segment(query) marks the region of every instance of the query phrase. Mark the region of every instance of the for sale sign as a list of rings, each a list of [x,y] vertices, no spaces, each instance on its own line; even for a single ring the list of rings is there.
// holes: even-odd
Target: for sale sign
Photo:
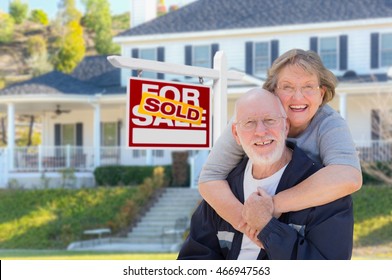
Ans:
[[[138,148],[179,148],[196,149],[211,148],[211,100],[210,87],[199,85],[160,81],[135,78],[131,78],[129,82],[128,95],[128,146]]]

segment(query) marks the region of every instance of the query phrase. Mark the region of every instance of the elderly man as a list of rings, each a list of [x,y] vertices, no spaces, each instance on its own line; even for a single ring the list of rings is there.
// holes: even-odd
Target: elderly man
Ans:
[[[277,218],[273,217],[273,206],[271,195],[292,187],[308,177],[321,168],[292,143],[286,142],[288,130],[288,125],[285,112],[278,98],[271,93],[262,89],[252,89],[236,101],[235,120],[232,127],[233,134],[238,144],[242,146],[247,156],[229,175],[227,179],[233,193],[244,205],[243,215],[246,221],[258,230],[256,240],[252,240],[242,233],[233,228],[229,223],[223,220],[204,200],[199,206],[192,217],[190,232],[179,253],[178,259],[351,259],[353,231],[353,217],[351,197],[348,196],[325,205],[294,212],[286,213]]]

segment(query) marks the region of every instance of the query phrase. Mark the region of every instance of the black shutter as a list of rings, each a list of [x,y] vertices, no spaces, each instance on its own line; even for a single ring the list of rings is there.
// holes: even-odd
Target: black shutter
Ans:
[[[219,49],[219,44],[212,44],[211,47],[211,67],[213,68],[214,57],[216,53]]]
[[[60,157],[61,155],[61,149],[60,147],[62,143],[61,142],[61,124],[55,124],[54,128],[55,134],[55,140],[54,138],[55,146],[58,148],[55,148],[55,156]]]
[[[378,68],[379,66],[379,33],[372,33],[371,36],[371,68],[374,69]]]
[[[277,40],[272,40],[271,43],[271,60],[270,65],[272,65],[275,60],[279,55],[279,41]]]
[[[163,62],[165,61],[165,51],[164,47],[158,47],[157,50],[157,60]],[[157,76],[158,79],[164,80],[164,73],[158,73]]]
[[[311,37],[310,40],[310,50],[311,50],[317,53],[318,51],[318,38],[316,37]]]
[[[245,72],[249,75],[253,75],[253,47],[254,43],[252,42],[246,42],[245,47]]]
[[[192,65],[192,46],[188,45],[186,46],[185,47],[185,65]]]
[[[55,138],[54,140],[55,146],[61,146],[61,124],[55,124],[54,128],[55,134]]]
[[[76,123],[76,146],[83,146],[83,123]]]
[[[131,57],[134,58],[139,58],[139,49],[132,49],[131,53]],[[137,70],[132,70],[132,76],[136,77],[137,75]]]
[[[340,61],[339,66],[340,70],[347,70],[348,66],[348,36],[346,35],[342,35],[339,37],[340,43]]]
[[[187,45],[186,47],[185,45],[185,65],[190,65],[191,67],[192,63],[192,47],[191,45]],[[185,78],[191,78],[190,76],[186,76]]]
[[[120,119],[117,123],[117,144],[120,148],[121,144],[121,130],[122,122]]]

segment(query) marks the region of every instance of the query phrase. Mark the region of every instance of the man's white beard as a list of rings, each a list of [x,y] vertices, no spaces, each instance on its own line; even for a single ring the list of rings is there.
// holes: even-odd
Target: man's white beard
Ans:
[[[280,141],[274,140],[277,144],[276,148],[270,153],[266,155],[265,154],[261,155],[259,154],[253,149],[251,147],[247,148],[243,147],[245,152],[254,165],[263,166],[269,166],[279,161],[281,158],[285,148],[285,141]],[[284,131],[281,135],[280,139],[285,139],[285,136]]]

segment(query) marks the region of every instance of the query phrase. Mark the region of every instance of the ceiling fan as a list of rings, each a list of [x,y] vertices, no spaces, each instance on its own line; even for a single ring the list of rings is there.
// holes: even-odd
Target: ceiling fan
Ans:
[[[55,110],[54,111],[55,115],[58,116],[64,113],[70,113],[70,110],[68,110],[60,109],[60,105],[57,105]]]

